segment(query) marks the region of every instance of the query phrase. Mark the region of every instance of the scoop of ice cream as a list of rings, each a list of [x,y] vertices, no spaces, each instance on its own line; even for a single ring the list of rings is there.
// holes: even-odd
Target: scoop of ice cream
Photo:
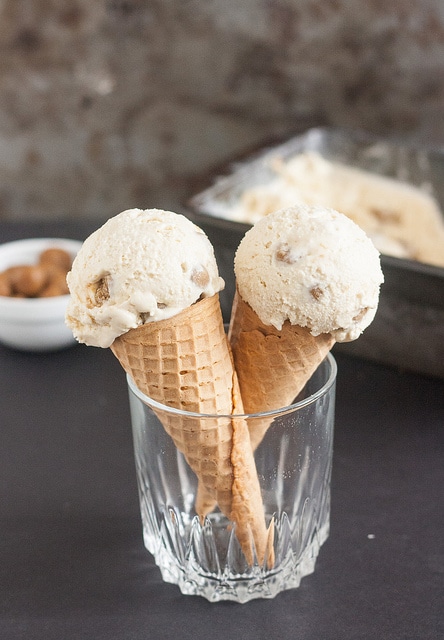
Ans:
[[[92,346],[109,347],[116,337],[147,322],[153,322],[174,316],[201,298],[211,296],[224,288],[224,282],[219,276],[212,245],[203,231],[183,216],[172,212],[153,209],[145,210],[134,209],[125,211],[110,219],[100,228],[87,238],[74,261],[67,278],[71,296],[65,319],[78,341]]]
[[[344,215],[333,210],[317,206],[299,205],[277,211],[260,220],[246,233],[239,246],[235,258],[235,271],[238,290],[241,298],[251,306],[263,323],[280,329],[287,319],[291,324],[307,327],[314,336],[329,332],[338,342],[355,340],[374,318],[379,300],[379,289],[383,279],[378,252],[363,230]]]

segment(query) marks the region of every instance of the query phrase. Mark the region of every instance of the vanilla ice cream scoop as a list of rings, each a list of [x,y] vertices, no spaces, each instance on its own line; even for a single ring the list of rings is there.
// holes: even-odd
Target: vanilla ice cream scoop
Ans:
[[[235,270],[238,292],[242,299],[249,304],[263,323],[281,329],[286,319],[292,324],[307,328],[315,336],[325,333],[331,334],[336,341],[343,342],[356,339],[374,318],[378,304],[380,286],[383,280],[378,251],[362,229],[344,215],[333,210],[318,206],[301,205],[282,209],[260,220],[246,233],[239,246],[235,258]]]
[[[203,231],[182,215],[156,209],[130,209],[112,218],[85,240],[67,277],[71,297],[67,310],[66,321],[78,341],[92,346],[109,347],[118,336],[145,323],[170,318],[191,305],[202,297],[210,297],[224,288],[224,281],[219,276],[212,245]]]

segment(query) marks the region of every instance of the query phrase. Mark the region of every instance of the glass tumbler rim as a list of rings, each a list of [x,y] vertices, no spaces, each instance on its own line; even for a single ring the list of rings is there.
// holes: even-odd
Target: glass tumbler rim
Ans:
[[[239,418],[247,419],[252,418],[274,417],[284,415],[289,412],[301,409],[314,403],[322,396],[326,394],[335,382],[337,374],[337,365],[334,356],[329,352],[323,362],[328,361],[330,368],[327,379],[321,387],[307,397],[290,405],[262,412],[249,414],[235,414]],[[212,419],[219,419],[223,418],[232,419],[234,414],[218,414],[192,412],[165,405],[149,397],[139,390],[131,376],[127,373],[126,377],[128,386],[132,393],[138,397],[143,403],[155,410],[189,418]]]

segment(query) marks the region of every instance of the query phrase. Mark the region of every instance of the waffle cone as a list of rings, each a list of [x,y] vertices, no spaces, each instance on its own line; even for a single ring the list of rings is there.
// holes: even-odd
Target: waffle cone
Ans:
[[[201,300],[172,318],[145,324],[118,337],[110,347],[125,370],[144,394],[162,404],[194,413],[219,414],[220,418],[203,420],[158,412],[158,417],[198,478],[199,488],[196,509],[202,520],[205,514],[199,496],[216,501],[224,515],[236,524],[236,533],[247,560],[251,565],[254,560],[254,549],[259,562],[263,563],[267,541],[267,535],[261,494],[247,427],[244,420],[226,416],[243,412],[231,353],[224,329],[218,295]]]
[[[281,330],[263,324],[251,307],[236,292],[233,304],[229,333],[229,338],[232,350],[245,412],[249,414],[277,409],[291,404],[331,349],[335,341],[330,334],[322,334],[315,337],[305,328],[285,322]],[[256,421],[250,433],[253,450],[260,444],[269,426],[269,421]]]
[[[274,410],[291,404],[331,349],[335,341],[329,333],[315,337],[305,328],[285,322],[281,331],[272,326],[264,325],[254,311],[236,292],[233,303],[229,332],[229,338],[245,413],[252,414]],[[250,419],[249,426],[250,439],[253,453],[262,441],[270,425],[270,419]],[[209,513],[215,506],[209,495],[203,492],[200,496],[202,513]]]

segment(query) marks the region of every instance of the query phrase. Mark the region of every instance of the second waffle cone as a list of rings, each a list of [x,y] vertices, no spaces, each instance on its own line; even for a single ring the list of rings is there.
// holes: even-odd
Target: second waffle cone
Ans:
[[[285,322],[281,330],[263,323],[251,307],[236,292],[233,303],[229,332],[229,337],[245,413],[252,414],[275,410],[291,404],[332,348],[335,342],[329,333],[315,337],[305,328]],[[262,441],[270,425],[270,418],[254,418],[249,421],[251,446],[254,451]],[[202,490],[199,492],[200,510],[207,514],[216,506],[209,495]]]
[[[275,410],[292,404],[297,396],[336,342],[330,334],[312,335],[307,328],[293,325],[286,321],[281,330],[263,323],[251,307],[236,292],[234,300],[229,331],[229,339],[232,350],[245,412],[249,414]],[[269,425],[269,420],[255,421],[255,428],[250,433],[253,450],[260,444]]]

